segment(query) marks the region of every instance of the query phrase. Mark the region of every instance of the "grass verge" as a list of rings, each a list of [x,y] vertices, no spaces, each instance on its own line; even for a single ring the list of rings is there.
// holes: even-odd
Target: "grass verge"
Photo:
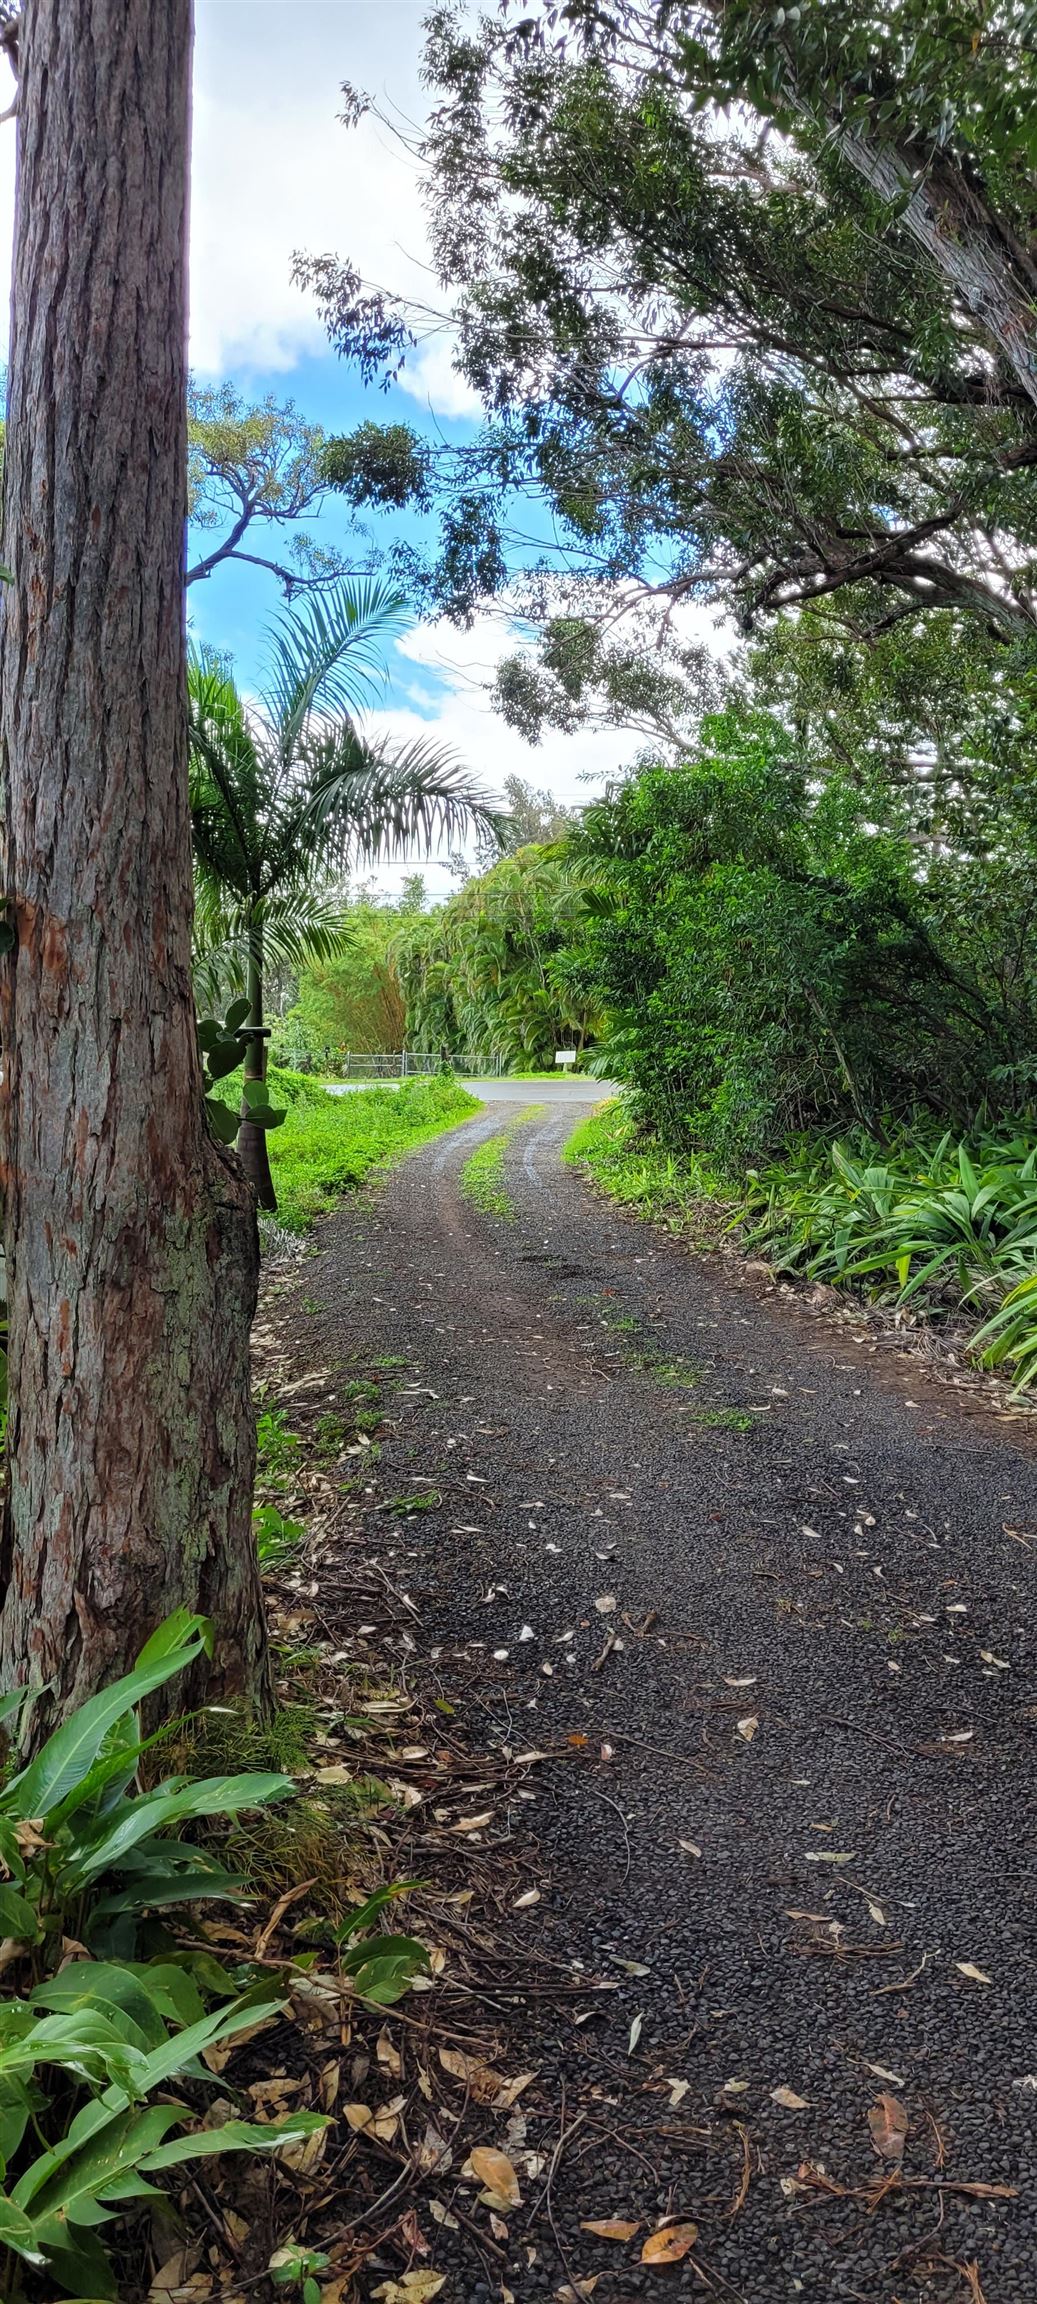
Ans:
[[[635,1214],[681,1231],[691,1228],[705,1237],[716,1237],[733,1210],[729,1188],[724,1189],[715,1173],[691,1154],[679,1158],[643,1137],[620,1099],[613,1099],[578,1124],[564,1147],[563,1160],[584,1169],[611,1198],[632,1209]]]
[[[640,1215],[697,1236],[700,1245],[714,1245],[734,1231],[743,1249],[763,1255],[778,1272],[830,1285],[926,1321],[965,1327],[968,1355],[986,1370],[1010,1370],[1016,1390],[1037,1385],[1037,1149],[1030,1134],[980,1130],[966,1141],[902,1134],[883,1143],[862,1133],[841,1143],[822,1136],[796,1141],[760,1172],[749,1172],[741,1185],[722,1179],[691,1151],[678,1158],[640,1134],[622,1103],[615,1101],[577,1126],[563,1157],[584,1168],[607,1194]]]
[[[477,1146],[461,1171],[460,1188],[463,1195],[484,1214],[509,1222],[514,1221],[517,1211],[504,1179],[506,1153],[517,1130],[544,1111],[544,1105],[533,1104],[524,1108],[498,1132]]]
[[[464,1165],[460,1178],[460,1188],[463,1195],[484,1214],[509,1222],[514,1220],[516,1213],[515,1205],[504,1182],[504,1165],[507,1137],[504,1133],[489,1138],[478,1146]]]
[[[270,1077],[271,1097],[287,1106],[286,1120],[269,1138],[269,1155],[278,1204],[277,1223],[286,1230],[301,1235],[332,1208],[337,1197],[359,1185],[372,1170],[464,1120],[480,1109],[478,1101],[451,1079],[438,1076],[408,1080],[393,1088],[373,1087],[336,1098],[308,1078],[272,1066]],[[226,1101],[236,1102],[238,1088],[228,1083]]]

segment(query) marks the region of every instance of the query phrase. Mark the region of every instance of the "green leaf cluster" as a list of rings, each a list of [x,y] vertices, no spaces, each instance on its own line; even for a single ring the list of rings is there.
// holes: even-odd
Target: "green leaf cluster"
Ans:
[[[141,1734],[140,1705],[189,1669],[212,1639],[207,1621],[178,1610],[142,1649],[136,1668],[83,1703],[0,1788],[0,1920],[16,1985],[0,2003],[0,2241],[12,2263],[32,2268],[74,2295],[114,2299],[118,2284],[101,2231],[134,2205],[161,2195],[154,2178],[193,2160],[227,2151],[269,2152],[302,2140],[325,2122],[311,2113],[261,2127],[234,2119],[204,2130],[195,2123],[209,2076],[200,2059],[204,2050],[235,2037],[279,2005],[279,1985],[267,1975],[243,1988],[205,1954],[167,1947],[151,1960],[135,1957],[145,1913],[213,1897],[239,1897],[242,1885],[208,1851],[179,1837],[185,1824],[266,1804],[294,1792],[292,1779],[272,1774],[242,1774],[198,1780],[174,1776],[142,1791],[138,1771],[150,1741]],[[15,1738],[31,1719],[33,1695],[19,1690],[2,1703],[4,1724]],[[8,2297],[21,2290],[17,2272],[4,2285]]]

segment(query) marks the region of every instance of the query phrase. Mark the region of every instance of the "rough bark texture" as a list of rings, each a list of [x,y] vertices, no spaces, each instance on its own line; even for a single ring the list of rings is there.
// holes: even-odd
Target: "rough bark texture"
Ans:
[[[18,936],[15,955],[0,963],[0,1146],[9,1286],[12,1383],[1,1566],[0,1682],[50,1679],[64,1708],[128,1661],[154,1623],[178,1602],[203,1607],[218,1623],[216,1685],[264,1687],[262,1616],[250,1521],[254,1449],[247,1352],[258,1266],[253,1198],[236,1162],[211,1143],[203,1119],[189,970],[192,893],[186,763],[183,556],[186,495],[185,268],[191,0],[28,0],[21,39],[21,114],[3,552],[15,575],[4,591],[0,705],[6,841],[4,885]]]
[[[924,174],[894,147],[873,143],[864,135],[842,132],[839,146],[863,178],[886,200],[904,202],[901,221],[945,277],[964,307],[971,313],[1030,400],[1037,405],[1037,279],[1032,261],[1010,244],[1003,229],[954,161],[932,162]]]

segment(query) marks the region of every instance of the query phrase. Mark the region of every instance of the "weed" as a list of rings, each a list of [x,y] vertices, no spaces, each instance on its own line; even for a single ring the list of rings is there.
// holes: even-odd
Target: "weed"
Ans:
[[[516,1213],[515,1205],[503,1181],[507,1136],[503,1134],[488,1138],[476,1148],[463,1167],[460,1180],[460,1190],[482,1213],[506,1221],[514,1221]]]
[[[665,1358],[646,1351],[627,1351],[624,1357],[627,1366],[648,1376],[653,1382],[666,1389],[691,1389],[699,1382],[701,1372],[691,1361],[682,1356]]]
[[[253,1507],[252,1521],[259,1563],[261,1570],[280,1567],[297,1553],[305,1537],[305,1529],[302,1523],[284,1516],[276,1505],[264,1504]]]
[[[343,1414],[333,1411],[326,1411],[317,1418],[313,1430],[313,1437],[316,1450],[321,1460],[330,1461],[341,1455],[351,1436],[349,1424]]]
[[[302,1454],[302,1440],[288,1426],[284,1409],[262,1409],[257,1419],[257,1481],[265,1488],[279,1491],[291,1486],[299,1471]]]
[[[389,1501],[384,1508],[387,1512],[410,1516],[420,1512],[438,1509],[442,1503],[441,1493],[434,1488],[427,1491],[397,1497]]]
[[[691,1421],[706,1427],[747,1432],[753,1429],[755,1420],[750,1412],[727,1407],[690,1411]]]
[[[618,1333],[627,1333],[636,1331],[638,1324],[637,1319],[630,1315],[618,1315],[606,1313],[603,1317],[604,1324],[610,1329]]]

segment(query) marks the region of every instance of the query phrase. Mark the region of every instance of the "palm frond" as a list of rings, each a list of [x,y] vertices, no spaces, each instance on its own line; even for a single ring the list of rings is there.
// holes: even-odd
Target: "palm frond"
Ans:
[[[383,665],[386,641],[407,622],[407,608],[402,595],[388,582],[373,577],[365,580],[345,579],[319,593],[313,593],[280,618],[270,630],[271,671],[264,688],[263,701],[276,728],[282,760],[290,763],[311,716],[351,716],[369,699]]]
[[[193,841],[196,857],[215,881],[244,893],[252,876],[263,781],[256,738],[243,701],[224,665],[208,654],[191,652],[188,669],[189,786]]]
[[[503,814],[492,797],[450,749],[423,737],[401,745],[388,738],[371,741],[349,728],[326,733],[307,748],[310,794],[304,818],[329,865],[397,857],[418,849],[429,855],[440,845],[452,845],[469,830],[495,834]]]
[[[261,932],[264,963],[268,966],[297,968],[308,961],[323,962],[336,957],[347,945],[353,929],[339,896],[303,882],[289,890],[243,905],[221,898],[203,884],[197,891],[193,962],[196,1000],[207,1009],[215,1010],[246,989],[250,942],[257,929]]]

